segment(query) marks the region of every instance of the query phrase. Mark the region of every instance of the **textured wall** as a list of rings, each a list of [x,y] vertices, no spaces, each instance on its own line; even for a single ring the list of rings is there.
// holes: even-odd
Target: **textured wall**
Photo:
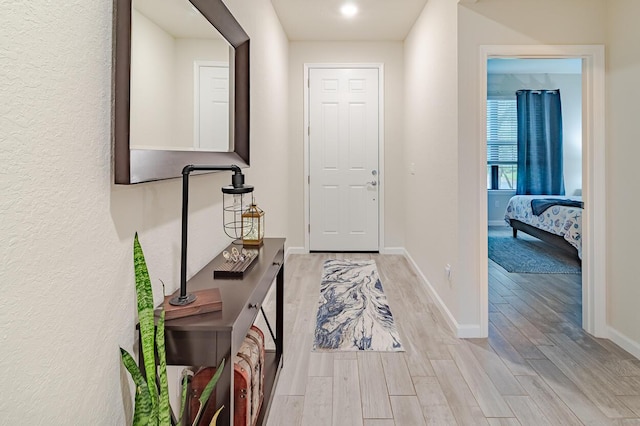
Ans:
[[[85,424],[124,424],[118,344],[131,344],[134,308],[131,290],[130,247],[115,234],[110,211],[110,150],[111,6],[109,2],[53,1],[30,2],[3,2],[0,27],[0,83],[2,98],[0,109],[1,217],[0,223],[2,294],[0,301],[0,368],[2,372],[0,410],[5,424],[69,424],[72,419],[83,419]]]
[[[114,186],[111,170],[111,60],[112,2],[34,0],[30,2],[3,2],[0,17],[0,194],[0,282],[1,287],[0,308],[0,410],[3,424],[50,424],[125,425],[132,392],[120,361],[118,346],[132,349],[135,320],[132,243],[134,231],[139,231],[159,303],[161,278],[173,292],[179,273],[180,180],[173,180],[128,186]],[[237,0],[226,2],[252,37],[252,57],[252,166],[247,179],[253,179],[268,216],[267,235],[284,235],[286,220],[286,193],[280,190],[286,183],[286,161],[280,159],[287,132],[287,96],[278,96],[287,84],[287,42],[268,0],[247,3]],[[221,229],[220,187],[229,183],[228,173],[192,178],[189,272],[191,276],[228,242]],[[263,49],[268,42],[272,50]]]

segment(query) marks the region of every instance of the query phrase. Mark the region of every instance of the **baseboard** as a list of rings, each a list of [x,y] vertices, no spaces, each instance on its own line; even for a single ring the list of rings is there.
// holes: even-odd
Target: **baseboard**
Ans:
[[[414,270],[427,290],[445,319],[449,327],[455,334],[459,338],[471,338],[482,337],[482,335],[479,324],[459,324],[454,317],[446,305],[435,290],[406,249],[403,249],[403,254]]]
[[[489,220],[488,222],[488,226],[503,226],[508,227],[509,225],[503,220]]]
[[[297,254],[308,254],[308,250],[307,252],[304,247],[290,247],[286,249],[285,255],[285,259],[286,259],[290,256],[288,255]]]
[[[640,343],[635,341],[611,327],[608,327],[608,335],[610,340],[631,354],[638,359],[640,359]]]
[[[482,334],[480,324],[458,324],[457,329],[457,336],[455,337],[462,338],[484,338],[488,336]]]
[[[385,247],[381,249],[380,249],[379,253],[381,254],[388,255],[405,255],[406,250],[402,247]]]

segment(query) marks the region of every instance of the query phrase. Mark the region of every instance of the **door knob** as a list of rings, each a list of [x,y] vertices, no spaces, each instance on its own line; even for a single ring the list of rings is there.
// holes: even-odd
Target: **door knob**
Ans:
[[[373,186],[377,186],[377,181],[372,181],[370,182],[366,182],[366,184],[369,184]]]

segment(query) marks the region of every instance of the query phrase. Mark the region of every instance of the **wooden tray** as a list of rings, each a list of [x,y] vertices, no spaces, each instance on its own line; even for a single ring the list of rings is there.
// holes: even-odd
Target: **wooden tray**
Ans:
[[[257,258],[259,253],[258,250],[253,250],[249,249],[247,257],[242,261],[235,262],[224,259],[221,255],[221,262],[215,266],[213,274],[214,278],[231,278],[242,279],[244,275],[251,267]]]
[[[188,305],[180,306],[171,305],[169,302],[173,297],[179,294],[179,288],[173,295],[165,296],[163,305],[165,313],[165,320],[169,320],[177,318],[222,310],[222,300],[220,290],[216,288],[209,289],[192,292],[196,297],[196,300],[192,303]]]

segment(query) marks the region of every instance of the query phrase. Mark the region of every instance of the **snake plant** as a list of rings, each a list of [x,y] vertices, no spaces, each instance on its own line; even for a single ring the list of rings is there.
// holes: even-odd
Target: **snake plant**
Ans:
[[[152,288],[144,255],[136,232],[133,246],[136,295],[143,363],[146,377],[141,372],[133,357],[125,349],[120,348],[123,364],[130,374],[136,387],[135,398],[135,406],[132,424],[136,426],[172,426],[171,409],[169,401],[164,332],[165,312],[161,311],[157,326],[154,322],[154,312]],[[224,358],[215,374],[206,387],[199,399],[199,409],[192,426],[199,426],[201,413],[219,378],[224,366]],[[187,376],[183,376],[182,383],[182,406],[177,424],[183,424],[184,407],[187,399]],[[215,414],[210,425],[214,425],[222,407]],[[157,374],[160,380],[155,380]],[[156,365],[156,354],[158,362]]]

